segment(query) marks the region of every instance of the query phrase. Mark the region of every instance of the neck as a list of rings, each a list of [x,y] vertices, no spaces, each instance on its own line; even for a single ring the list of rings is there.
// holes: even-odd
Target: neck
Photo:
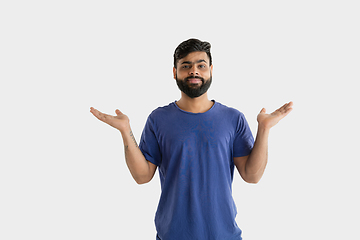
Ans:
[[[212,107],[214,103],[208,99],[207,93],[205,93],[201,96],[196,98],[191,98],[182,92],[181,93],[182,95],[180,100],[176,102],[177,106],[181,109],[188,112],[197,113],[203,113],[207,111]]]

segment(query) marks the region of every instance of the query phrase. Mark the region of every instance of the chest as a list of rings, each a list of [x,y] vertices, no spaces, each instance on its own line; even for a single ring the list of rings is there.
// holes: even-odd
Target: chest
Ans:
[[[230,149],[231,148],[235,132],[235,127],[230,123],[225,120],[218,117],[199,118],[195,116],[194,117],[172,119],[161,122],[156,134],[158,139],[159,145],[163,154],[172,154],[176,152],[192,151],[199,151],[199,152],[216,150],[220,148]]]

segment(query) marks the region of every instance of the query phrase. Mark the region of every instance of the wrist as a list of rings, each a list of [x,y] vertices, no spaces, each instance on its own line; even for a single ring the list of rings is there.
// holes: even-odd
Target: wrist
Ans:
[[[128,125],[122,127],[118,129],[122,135],[127,134],[131,132],[131,128],[129,123]]]
[[[267,126],[262,124],[258,124],[258,133],[269,134],[271,128]]]

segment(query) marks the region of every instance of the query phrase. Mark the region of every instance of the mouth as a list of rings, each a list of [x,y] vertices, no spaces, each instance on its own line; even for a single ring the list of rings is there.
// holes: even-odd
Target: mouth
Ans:
[[[198,84],[203,82],[203,79],[199,77],[190,77],[186,78],[186,81],[191,84]]]

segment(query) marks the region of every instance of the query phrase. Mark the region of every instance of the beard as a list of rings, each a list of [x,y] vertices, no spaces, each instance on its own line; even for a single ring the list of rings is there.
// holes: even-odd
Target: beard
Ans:
[[[186,78],[182,80],[179,80],[176,75],[176,81],[179,89],[191,98],[195,98],[199,97],[205,93],[206,93],[210,86],[212,82],[212,78],[211,74],[209,79],[205,81],[204,78],[202,78],[198,76],[191,76]],[[196,78],[201,80],[201,85],[197,84],[192,84],[188,82],[188,78],[189,80],[191,78]]]

